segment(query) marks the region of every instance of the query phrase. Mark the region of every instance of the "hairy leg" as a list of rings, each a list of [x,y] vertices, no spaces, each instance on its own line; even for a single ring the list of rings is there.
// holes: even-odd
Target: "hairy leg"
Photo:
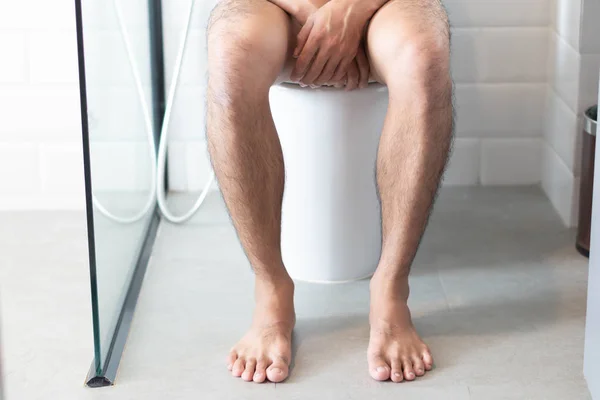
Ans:
[[[389,88],[389,106],[379,147],[377,166],[377,179],[382,207],[383,235],[382,254],[378,268],[371,282],[371,337],[368,351],[369,367],[372,377],[379,380],[391,379],[396,382],[414,379],[432,368],[433,360],[429,350],[414,329],[407,303],[409,292],[408,275],[432,208],[451,147],[453,127],[452,86],[449,63],[449,28],[446,14],[439,0],[392,0],[376,13],[369,26],[367,37],[369,57],[374,75]]]
[[[207,127],[208,145],[214,169],[227,206],[240,240],[255,273],[255,308],[252,327],[246,335],[232,350],[228,358],[228,367],[234,375],[249,381],[262,382],[267,379],[278,383],[287,377],[291,354],[291,335],[295,320],[293,301],[294,285],[283,265],[280,247],[281,208],[284,185],[284,169],[282,151],[270,111],[268,93],[284,65],[288,51],[291,26],[289,17],[281,9],[265,0],[222,0],[212,12],[209,24],[208,39],[209,77],[207,95]]]

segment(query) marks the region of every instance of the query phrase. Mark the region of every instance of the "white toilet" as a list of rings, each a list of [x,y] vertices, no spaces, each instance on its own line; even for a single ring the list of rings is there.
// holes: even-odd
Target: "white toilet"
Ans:
[[[369,277],[375,272],[381,250],[381,219],[375,179],[376,155],[388,103],[387,87],[371,83],[368,88],[347,92],[341,89],[329,88],[311,89],[285,83],[271,87],[270,98],[271,108],[282,146],[286,172],[286,183],[282,214],[282,248],[284,263],[292,278],[301,281],[328,283],[352,281]]]

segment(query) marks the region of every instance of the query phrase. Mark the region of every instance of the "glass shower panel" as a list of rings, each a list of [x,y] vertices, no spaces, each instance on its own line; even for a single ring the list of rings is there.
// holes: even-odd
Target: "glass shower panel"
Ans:
[[[148,0],[76,0],[81,2],[81,21],[84,51],[85,85],[87,92],[87,118],[89,141],[89,163],[93,204],[93,244],[90,251],[94,251],[95,261],[92,266],[92,294],[94,318],[95,366],[97,375],[102,375],[115,339],[115,331],[118,327],[123,306],[154,212],[155,136],[153,102],[151,37]]]

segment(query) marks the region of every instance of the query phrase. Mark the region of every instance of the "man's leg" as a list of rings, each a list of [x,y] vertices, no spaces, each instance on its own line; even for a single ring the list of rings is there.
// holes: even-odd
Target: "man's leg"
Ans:
[[[237,233],[255,273],[255,297],[256,305],[250,330],[232,350],[228,359],[228,367],[234,375],[248,381],[263,382],[266,378],[278,383],[287,377],[291,354],[291,335],[295,320],[293,301],[294,285],[283,265],[280,247],[280,231],[281,209],[284,186],[284,169],[282,152],[269,107],[269,89],[282,69],[287,56],[291,25],[289,16],[276,6],[264,0],[222,0],[212,13],[209,25],[208,40],[209,76],[207,95],[207,134],[212,163]]]
[[[372,377],[379,380],[391,379],[396,382],[414,379],[432,368],[433,360],[429,350],[415,331],[407,304],[409,294],[408,275],[428,219],[447,160],[451,145],[453,126],[452,83],[449,68],[449,29],[447,17],[439,0],[392,0],[377,12],[370,23],[367,36],[368,53],[374,75],[389,87],[389,106],[379,147],[377,166],[377,180],[381,199],[383,226],[383,242],[381,260],[371,283],[370,342],[368,352],[369,367]]]

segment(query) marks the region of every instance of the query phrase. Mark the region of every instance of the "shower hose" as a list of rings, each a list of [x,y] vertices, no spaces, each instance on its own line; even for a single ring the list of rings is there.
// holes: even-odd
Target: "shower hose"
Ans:
[[[119,0],[113,0],[114,7],[134,81],[144,120],[151,163],[151,187],[149,197],[140,211],[130,216],[120,216],[110,212],[93,194],[93,204],[104,216],[116,222],[126,224],[137,222],[146,216],[157,202],[162,218],[173,223],[182,223],[190,219],[199,209],[203,203],[214,181],[215,176],[212,171],[201,193],[190,210],[181,215],[174,215],[169,209],[167,203],[164,183],[168,145],[169,128],[175,96],[177,91],[188,36],[196,0],[191,0],[185,27],[183,31],[168,92],[158,148],[158,155],[155,151],[156,144],[150,109],[146,99],[139,69],[135,59],[129,33],[124,22],[124,17],[121,9]]]

